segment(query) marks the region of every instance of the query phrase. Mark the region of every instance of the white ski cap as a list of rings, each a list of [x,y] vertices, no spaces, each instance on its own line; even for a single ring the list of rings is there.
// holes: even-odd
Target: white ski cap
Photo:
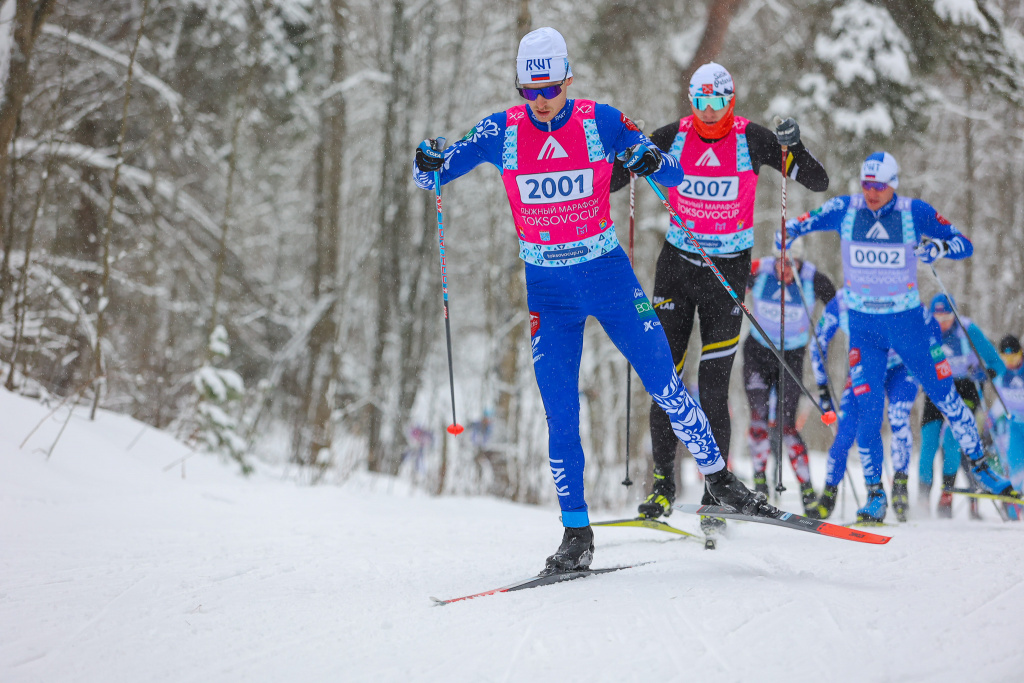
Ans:
[[[899,166],[894,156],[887,152],[876,152],[867,157],[862,166],[860,177],[861,181],[872,181],[886,183],[895,190],[898,186]]]
[[[734,84],[731,74],[720,64],[710,62],[699,67],[690,78],[689,93],[690,98],[697,96],[725,96],[734,94]]]
[[[803,261],[804,257],[804,245],[803,240],[794,240],[787,246],[786,253],[787,259],[794,259]],[[781,249],[777,246],[773,246],[772,252],[775,258],[781,258]]]
[[[516,63],[518,81],[523,85],[534,83],[559,82],[573,75],[569,66],[566,42],[559,32],[549,27],[543,27],[530,32],[520,41]]]

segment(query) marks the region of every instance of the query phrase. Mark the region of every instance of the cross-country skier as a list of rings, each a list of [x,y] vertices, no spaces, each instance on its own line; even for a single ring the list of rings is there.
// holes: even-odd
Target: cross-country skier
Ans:
[[[781,144],[788,145],[785,173],[814,192],[826,191],[829,180],[823,167],[802,144],[796,120],[786,119],[775,132],[734,114],[734,82],[728,71],[717,63],[708,63],[696,69],[689,83],[690,114],[654,131],[650,138],[656,146],[680,163],[686,175],[681,185],[669,188],[668,199],[735,292],[743,290],[749,273],[754,239],[754,207],[759,172],[765,166],[782,170]],[[652,302],[668,338],[676,371],[682,376],[687,345],[697,312],[700,317],[701,351],[698,382],[700,398],[724,457],[728,459],[731,431],[728,396],[731,371],[740,336],[743,314],[679,227],[670,225],[657,265]],[[676,447],[670,421],[656,401],[649,412],[654,464],[654,481],[651,493],[639,509],[641,515],[653,517],[669,513],[675,496],[674,470]],[[611,183],[614,191],[628,184],[629,173],[618,163]],[[702,503],[711,503],[706,490]],[[705,519],[701,526],[718,525]]]
[[[892,436],[891,455],[894,471],[892,494],[894,511],[900,521],[906,521],[909,505],[907,483],[913,440],[910,424],[910,413],[918,392],[918,387],[897,353],[890,349],[886,358],[886,371],[883,384],[888,401],[888,417]],[[837,432],[828,453],[825,485],[811,517],[827,520],[834,508],[839,484],[845,475],[849,450],[855,442],[859,423],[857,405],[851,382],[847,379],[840,401]],[[828,354],[830,343],[838,329],[842,329],[849,339],[849,320],[845,289],[841,288],[834,299],[827,305],[816,329],[818,343],[811,346],[812,365],[823,411],[833,410],[833,400],[829,390],[826,362],[821,353]],[[865,478],[871,481],[879,481],[883,462],[870,459],[874,454],[868,451],[862,451],[870,460],[862,463]]]
[[[754,316],[777,348],[782,349],[787,364],[802,378],[805,349],[810,339],[811,321],[808,316],[816,299],[827,305],[836,294],[834,283],[811,262],[802,260],[802,244],[796,243],[783,272],[780,255],[758,259],[753,262],[747,288],[752,296]],[[785,405],[776,407],[776,423],[781,419],[783,434],[783,445],[799,482],[805,512],[813,509],[816,498],[810,475],[806,446],[796,427],[796,415],[801,393],[798,383],[781,368],[778,361],[758,331],[752,328],[743,346],[743,381],[751,413],[748,441],[753,463],[755,490],[768,494],[766,470],[772,446],[770,441],[769,408],[771,392],[778,392],[780,373],[786,378]],[[786,308],[785,343],[781,340],[781,298],[783,290],[779,280],[785,280],[785,304]]]
[[[962,318],[966,331],[957,324],[953,309],[945,294],[939,293],[930,302],[930,310],[941,331],[940,343],[951,368],[956,391],[973,414],[982,403],[978,383],[986,379],[985,367],[991,368],[994,374],[1005,370],[997,352],[979,327],[966,317]],[[926,504],[932,487],[934,459],[941,440],[943,453],[942,490],[937,509],[938,517],[952,517],[952,495],[957,471],[961,464],[961,449],[949,429],[942,437],[943,416],[930,398],[926,396],[922,418],[919,470],[919,500]],[[982,355],[980,360],[970,346],[972,341]],[[972,498],[972,512],[976,516],[977,500]]]
[[[899,170],[895,158],[885,151],[869,155],[861,167],[862,195],[834,197],[816,210],[787,223],[787,230],[794,239],[814,231],[833,230],[840,233],[850,330],[850,352],[851,380],[859,414],[858,443],[870,461],[882,461],[881,424],[884,400],[883,386],[888,350],[894,349],[945,417],[964,452],[968,455],[975,480],[990,492],[1019,496],[1009,481],[992,471],[986,462],[975,420],[953,385],[951,368],[939,345],[930,346],[917,283],[917,257],[927,264],[943,257],[957,260],[969,257],[974,249],[970,241],[925,201],[896,196]],[[862,509],[866,518],[883,521],[888,503],[879,477],[869,481],[867,505]]]
[[[457,179],[485,161],[499,169],[510,203],[525,270],[535,374],[547,415],[550,465],[561,509],[564,534],[558,550],[546,560],[546,574],[585,568],[592,562],[594,545],[584,493],[584,457],[579,432],[578,378],[586,317],[594,316],[636,370],[645,387],[670,418],[673,431],[693,455],[715,499],[754,515],[778,512],[742,484],[726,467],[705,415],[688,394],[673,369],[670,349],[657,317],[636,278],[626,254],[619,245],[611,216],[609,188],[614,157],[623,156],[625,168],[671,187],[679,184],[683,175],[676,159],[662,155],[625,115],[610,106],[566,96],[573,79],[564,38],[550,27],[529,32],[521,41],[516,62],[516,88],[526,102],[482,119],[463,139],[441,152],[433,139],[422,142],[416,150],[414,177],[419,188],[434,189],[433,171],[439,171],[442,184]]]
[[[1024,483],[1024,352],[1017,337],[1007,334],[999,342],[998,349],[1005,371],[994,379],[995,386],[1010,415],[1005,414],[999,402],[994,403],[990,410],[989,417],[993,424],[991,430],[1006,471],[1011,481],[1019,489]]]

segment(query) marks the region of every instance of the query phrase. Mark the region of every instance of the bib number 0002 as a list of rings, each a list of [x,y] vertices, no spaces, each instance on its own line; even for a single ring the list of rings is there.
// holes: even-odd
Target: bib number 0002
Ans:
[[[557,203],[590,197],[593,193],[593,169],[582,169],[571,171],[525,174],[516,177],[521,200],[525,204],[542,204]]]
[[[851,245],[851,264],[856,267],[867,268],[901,269],[906,265],[904,249],[898,248],[856,245]]]

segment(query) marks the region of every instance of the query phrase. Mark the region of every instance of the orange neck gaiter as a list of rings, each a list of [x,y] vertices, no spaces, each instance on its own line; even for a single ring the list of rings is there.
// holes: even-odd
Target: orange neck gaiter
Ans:
[[[725,114],[716,124],[706,124],[697,116],[697,112],[691,107],[693,114],[693,125],[699,136],[707,140],[717,140],[725,137],[730,131],[734,122],[734,107],[735,99],[731,99],[728,105]]]

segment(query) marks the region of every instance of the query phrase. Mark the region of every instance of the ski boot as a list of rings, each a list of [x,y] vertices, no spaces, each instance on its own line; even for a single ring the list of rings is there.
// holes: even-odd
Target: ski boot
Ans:
[[[892,490],[892,505],[898,521],[903,522],[907,522],[907,515],[909,508],[909,497],[907,485],[908,481],[908,475],[904,472],[895,472]]]
[[[943,489],[937,507],[937,516],[940,518],[952,519],[952,508],[953,496],[951,492],[955,485],[956,474],[952,475],[943,475],[942,480]]]
[[[714,549],[716,545],[714,538],[726,530],[726,519],[706,516],[701,516],[699,522],[702,533],[706,536],[705,549]],[[713,497],[709,491],[709,486],[706,478],[704,491],[701,502],[702,505],[716,505],[720,503]]]
[[[767,500],[769,491],[765,472],[754,472],[754,487],[755,493],[764,494]]]
[[[538,575],[545,576],[555,574],[588,569],[593,559],[594,549],[592,529],[589,525],[585,527],[575,528],[566,527],[563,534],[563,538],[559,547],[555,553],[547,558],[545,567]]]
[[[705,494],[705,499],[711,498],[722,505],[732,507],[743,514],[766,517],[776,517],[781,513],[778,509],[767,503],[766,498],[763,494],[752,492],[726,467],[718,472],[705,476],[706,489]]]
[[[917,509],[921,515],[926,517],[930,515],[930,499],[931,483],[919,482],[919,490],[917,500]]]
[[[830,516],[835,507],[838,490],[837,486],[826,485],[822,493],[821,497],[808,513],[807,516],[813,519],[818,519],[825,520]]]
[[[816,495],[812,485],[809,481],[801,484],[800,489],[805,515],[809,516],[816,507]]]
[[[977,521],[981,521],[984,519],[980,513],[979,504],[980,501],[976,498],[969,498],[969,519]]]
[[[673,472],[662,473],[656,468],[654,472],[654,483],[652,487],[652,491],[647,497],[645,501],[638,506],[639,517],[653,519],[663,515],[667,517],[671,514],[676,491]]]
[[[952,493],[946,490],[943,490],[940,496],[937,508],[937,514],[939,518],[952,518],[952,504],[953,498]]]
[[[971,462],[971,474],[975,481],[985,490],[994,494],[1020,497],[1020,493],[1014,490],[1011,482],[993,471],[989,466],[986,459],[982,458]]]
[[[881,524],[884,520],[886,514],[887,504],[886,496],[881,483],[867,485],[868,492],[867,501],[864,507],[857,510],[857,522],[876,523]]]

